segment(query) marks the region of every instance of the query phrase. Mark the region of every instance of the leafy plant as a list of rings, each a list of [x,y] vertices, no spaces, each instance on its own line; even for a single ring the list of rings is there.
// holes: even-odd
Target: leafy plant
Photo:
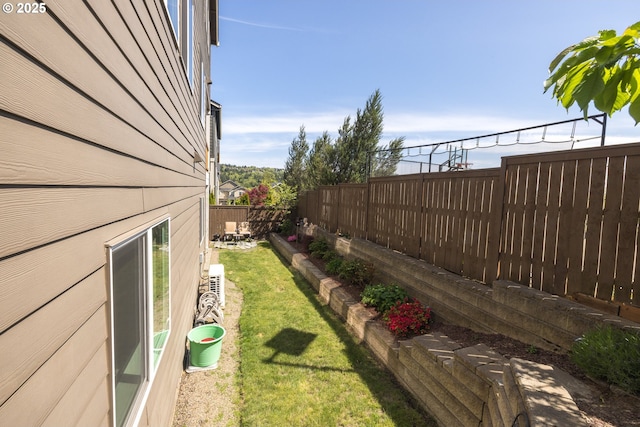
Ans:
[[[339,257],[335,257],[326,263],[325,268],[326,272],[330,275],[338,275],[341,268],[343,263],[343,259]]]
[[[395,335],[401,338],[406,338],[411,336],[425,333],[429,331],[429,325],[431,321],[431,312],[429,307],[424,307],[417,299],[407,299],[398,303],[389,309],[385,317],[386,323],[389,330]]]
[[[356,286],[363,288],[370,283],[373,278],[374,270],[373,264],[358,259],[343,261],[339,273],[339,277],[347,281]]]
[[[247,193],[243,193],[240,197],[236,198],[233,204],[237,205],[241,205],[246,206],[250,205],[250,201],[249,196]]]
[[[291,220],[289,218],[285,218],[280,225],[280,232],[284,235],[289,236],[295,233],[295,226]]]
[[[323,238],[318,238],[309,243],[309,251],[311,255],[318,258],[322,258],[329,249],[329,245],[327,240]]]
[[[260,184],[255,187],[248,190],[245,194],[247,194],[249,198],[250,204],[252,206],[264,206],[267,198],[269,194],[270,187],[265,184]]]
[[[336,252],[332,250],[328,249],[322,256],[322,258],[323,260],[328,262],[340,256],[339,255],[337,252]]]
[[[367,285],[361,295],[361,301],[364,305],[374,307],[379,313],[384,314],[393,306],[409,297],[408,293],[402,288],[396,285],[375,284],[377,285]]]
[[[554,85],[553,96],[567,109],[576,102],[587,119],[589,102],[593,101],[596,108],[610,116],[629,104],[629,113],[637,124],[640,120],[640,21],[626,29],[619,37],[614,30],[603,30],[596,36],[590,37],[567,48],[558,54],[549,67],[551,75],[544,83],[545,92]]]
[[[573,344],[571,351],[571,360],[588,375],[618,386],[631,393],[640,394],[640,334],[612,327],[608,325],[593,330],[586,333]]]

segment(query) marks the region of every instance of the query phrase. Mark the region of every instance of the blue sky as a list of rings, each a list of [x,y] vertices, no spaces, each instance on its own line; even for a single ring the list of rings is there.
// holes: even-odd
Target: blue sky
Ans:
[[[548,63],[564,48],[604,29],[614,29],[619,32],[640,19],[640,5],[637,0],[477,0],[473,1],[395,0],[219,0],[220,47],[212,47],[212,99],[222,105],[221,163],[283,168],[291,141],[297,136],[300,125],[305,125],[309,145],[325,130],[335,137],[345,117],[356,113],[376,89],[380,89],[383,99],[385,132],[381,143],[404,135],[406,147],[500,132],[580,117],[580,111],[575,106],[568,112],[543,92],[542,83],[548,76]],[[640,130],[624,110],[609,120],[606,144],[640,140]],[[599,132],[598,126],[582,124],[586,133]],[[549,144],[542,144],[530,149],[546,151]],[[485,161],[476,158],[475,168],[485,166]]]

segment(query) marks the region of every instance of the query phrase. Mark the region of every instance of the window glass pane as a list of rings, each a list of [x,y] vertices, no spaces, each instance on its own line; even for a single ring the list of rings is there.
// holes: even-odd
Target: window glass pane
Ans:
[[[165,4],[169,13],[170,18],[173,28],[173,30],[177,40],[179,41],[179,0],[165,0]]]
[[[170,328],[170,291],[169,252],[170,248],[169,243],[169,223],[168,220],[152,228],[152,267],[153,309],[153,353],[154,368],[158,362],[166,343]]]
[[[113,341],[114,363],[115,406],[116,424],[119,426],[123,425],[141,389],[146,377],[146,353],[143,312],[145,296],[144,290],[145,236],[143,235],[114,250],[112,254],[112,286],[113,324],[114,332]]]
[[[193,63],[193,7],[192,0],[189,0],[187,6],[187,13],[188,17],[187,24],[187,56],[186,60],[187,64],[187,73],[190,85],[193,86],[193,74],[194,76]]]

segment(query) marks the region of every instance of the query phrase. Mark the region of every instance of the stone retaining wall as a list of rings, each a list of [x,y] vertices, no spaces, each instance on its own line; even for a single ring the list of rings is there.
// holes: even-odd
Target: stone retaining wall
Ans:
[[[471,328],[480,332],[502,334],[543,349],[564,352],[568,351],[575,340],[598,323],[608,323],[614,326],[633,329],[640,332],[640,324],[602,312],[567,299],[507,281],[497,280],[490,286],[468,279],[421,261],[361,239],[344,239],[328,233],[318,227],[310,226],[304,231],[308,235],[326,238],[339,254],[347,258],[359,258],[375,265],[376,279],[383,283],[396,284],[406,289],[411,295],[432,308],[435,315],[445,322]]]
[[[565,386],[568,375],[552,367],[518,359],[508,360],[482,344],[464,348],[444,335],[436,332],[424,335],[408,340],[399,341],[357,301],[341,288],[340,284],[328,277],[283,239],[273,233],[270,238],[275,249],[297,270],[306,278],[317,291],[322,302],[329,305],[343,319],[354,335],[365,343],[397,379],[442,426],[545,426],[560,425],[583,426],[587,425]]]

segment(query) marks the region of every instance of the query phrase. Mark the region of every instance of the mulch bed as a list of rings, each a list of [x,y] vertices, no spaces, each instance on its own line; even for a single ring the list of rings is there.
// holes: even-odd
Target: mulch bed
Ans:
[[[441,332],[464,347],[472,346],[482,343],[508,359],[517,358],[547,365],[551,365],[566,372],[575,378],[583,382],[593,389],[592,398],[586,398],[576,399],[576,404],[588,419],[590,427],[640,427],[640,397],[633,396],[615,388],[592,380],[584,375],[580,369],[572,362],[568,354],[563,354],[541,349],[500,334],[489,334],[477,332],[467,328],[455,325],[436,322],[431,325],[431,330]],[[308,249],[308,242],[302,243],[292,243],[294,247],[320,269],[324,271],[325,262],[321,259],[310,256]],[[341,283],[344,290],[350,293],[355,300],[359,300],[362,289],[343,282],[339,277],[331,276],[335,280]]]

